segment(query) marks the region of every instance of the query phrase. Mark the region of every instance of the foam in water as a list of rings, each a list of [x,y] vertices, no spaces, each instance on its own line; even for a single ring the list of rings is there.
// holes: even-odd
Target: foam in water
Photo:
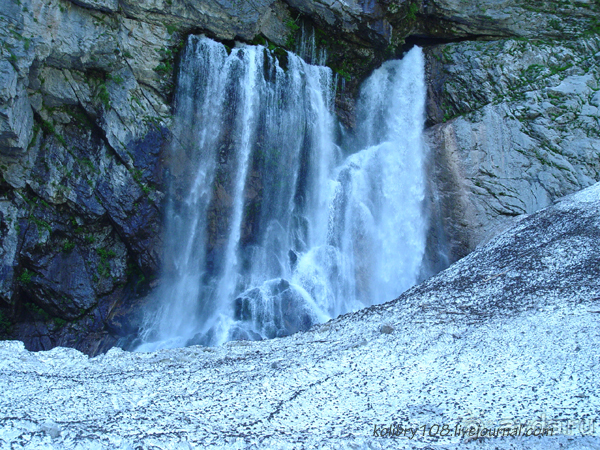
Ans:
[[[349,311],[393,299],[416,282],[424,252],[426,223],[422,209],[424,195],[422,134],[425,96],[423,55],[416,47],[401,60],[387,62],[364,83],[358,104],[358,127],[352,155],[334,143],[333,80],[331,69],[308,64],[290,52],[279,62],[265,47],[241,45],[228,52],[224,46],[204,37],[190,37],[182,60],[176,96],[175,134],[170,167],[173,180],[168,211],[163,277],[156,295],[157,306],[147,317],[137,350],[145,351],[193,344],[216,345],[231,339],[259,339],[287,335]]]

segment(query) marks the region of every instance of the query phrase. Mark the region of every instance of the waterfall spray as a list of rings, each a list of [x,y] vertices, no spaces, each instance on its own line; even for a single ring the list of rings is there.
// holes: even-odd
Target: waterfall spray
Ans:
[[[422,140],[425,94],[423,54],[415,47],[400,61],[388,61],[364,83],[357,106],[357,132],[353,143],[344,150],[334,142],[333,75],[330,69],[308,64],[291,52],[279,60],[264,47],[241,45],[231,50],[207,38],[191,36],[183,55],[175,101],[175,126],[170,168],[173,181],[167,215],[163,277],[156,295],[157,308],[148,313],[137,349],[143,351],[194,344],[217,345],[229,339],[261,339],[287,335],[344,313],[393,299],[416,282],[424,252],[426,223],[422,209],[425,189],[423,169],[424,155]]]

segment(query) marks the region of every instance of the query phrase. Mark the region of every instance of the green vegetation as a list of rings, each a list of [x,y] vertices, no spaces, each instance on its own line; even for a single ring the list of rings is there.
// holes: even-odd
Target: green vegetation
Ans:
[[[337,73],[337,74],[348,82],[351,80],[351,76],[349,72],[343,68],[341,68],[334,71]]]
[[[175,64],[175,57],[177,52],[183,48],[184,43],[183,39],[179,38],[179,34],[175,34],[177,39],[171,46],[156,50],[161,56],[160,62],[153,70],[160,76],[164,78],[162,81],[162,86],[168,94],[172,93],[174,87],[173,80],[173,75]]]
[[[131,281],[136,280],[135,287],[136,291],[142,284],[143,287],[147,279],[141,270],[135,263],[129,262],[125,272],[128,280]]]
[[[12,325],[12,324],[9,318],[1,311],[0,312],[0,335],[3,334],[8,334]]]
[[[596,35],[600,34],[600,17],[594,17],[590,19],[589,29],[583,34],[588,35]]]
[[[168,48],[163,48],[161,49],[156,49],[159,54],[161,55],[161,59],[164,60],[172,62],[174,59],[175,55],[172,49]]]
[[[11,63],[15,69],[18,69],[16,65],[18,60],[17,56],[11,52],[8,59]]]
[[[451,52],[455,49],[450,45],[445,45],[442,51],[443,63],[447,64],[455,62],[454,61],[452,55],[451,57]]]
[[[573,67],[573,64],[572,63],[568,63],[564,66],[550,67],[551,76],[561,72],[563,72],[572,67]]]
[[[526,69],[522,72],[522,76],[528,81],[530,82],[536,79],[541,73],[544,69],[545,68],[541,65],[537,64],[532,64]]]
[[[98,174],[101,172],[96,168],[94,164],[90,159],[86,158],[77,158],[77,162],[82,165],[86,167],[92,172]]]
[[[154,71],[158,73],[159,75],[164,76],[169,74],[172,73],[173,69],[171,62],[167,61],[166,62],[162,62],[155,67]]]
[[[58,317],[54,317],[53,320],[54,323],[57,328],[63,328],[67,323],[67,321],[63,319]]]
[[[74,217],[71,217],[70,222],[74,229],[74,233],[79,234],[83,233],[83,227],[82,227],[79,225]]]
[[[18,276],[20,277],[17,278],[20,283],[24,285],[28,285],[31,281],[32,279],[33,273],[26,269]]]
[[[42,119],[41,122],[41,128],[48,134],[54,135],[59,142],[64,146],[66,146],[66,141],[64,137],[58,133],[52,123],[49,122]]]
[[[102,83],[98,86],[97,97],[102,103],[105,107],[107,109],[109,109],[111,105],[109,92],[108,91],[106,87],[105,83]]]
[[[298,25],[299,15],[295,20],[290,18],[289,20],[285,22],[285,24],[289,31],[294,32],[298,31],[301,28],[299,24]]]
[[[37,305],[33,303],[25,303],[26,308],[31,312],[39,316],[41,316],[44,321],[46,321],[50,318],[47,312],[43,309]]]
[[[301,28],[299,24],[300,15],[298,15],[295,20],[291,18],[285,22],[285,25],[288,30],[288,35],[285,44],[285,48],[291,49],[296,43],[296,35],[299,29]]]
[[[137,183],[141,183],[143,172],[139,169],[134,167],[134,168],[131,169],[131,173],[133,178]]]
[[[562,27],[560,23],[561,22],[556,19],[551,19],[549,22],[549,26],[554,29],[558,31],[562,31]]]
[[[153,190],[148,184],[143,183],[142,179],[143,177],[143,173],[140,169],[136,168],[134,168],[130,169],[130,171],[134,180],[138,185],[142,191],[145,195],[149,195]]]
[[[49,223],[32,215],[29,216],[29,221],[33,222],[36,226],[38,230],[38,233],[41,237],[43,229],[50,233],[52,232],[52,228]]]
[[[116,257],[116,253],[112,250],[108,250],[101,248],[96,250],[96,252],[100,258],[100,262],[98,266],[98,273],[101,277],[105,278],[109,277],[110,273],[109,258],[112,259]]]
[[[68,241],[64,243],[63,248],[63,252],[68,253],[70,253],[75,247],[75,243],[71,242],[72,241]]]
[[[93,129],[94,124],[88,115],[82,109],[78,107],[72,108],[65,108],[64,111],[71,116],[78,125],[82,125],[84,128],[89,130]]]
[[[116,257],[116,253],[112,250],[108,250],[101,248],[96,250],[97,254],[101,257],[101,260],[105,260],[109,257],[112,258]]]
[[[407,20],[412,22],[416,19],[416,15],[419,9],[419,5],[415,3],[411,3],[408,8],[407,12],[406,17]]]
[[[114,82],[118,84],[122,84],[124,81],[124,79],[119,75],[115,75],[109,74],[108,78],[114,81]]]

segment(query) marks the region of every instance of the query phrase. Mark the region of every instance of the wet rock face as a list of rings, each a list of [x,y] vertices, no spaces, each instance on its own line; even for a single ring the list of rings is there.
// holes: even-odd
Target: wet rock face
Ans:
[[[248,324],[251,329],[259,329],[265,337],[272,338],[286,336],[301,331],[306,331],[317,322],[300,290],[291,285],[287,280],[281,279],[270,281],[260,288],[254,288],[241,294],[234,302],[234,318],[239,324],[238,331],[234,331],[233,338],[254,340],[251,331],[244,331],[244,325]],[[267,322],[265,318],[273,316],[273,320]],[[270,309],[275,310],[275,314],[268,314]]]
[[[93,354],[111,347],[121,338],[135,332],[135,308],[157,273],[160,264],[163,169],[161,158],[169,141],[170,109],[165,93],[172,87],[165,68],[174,58],[167,50],[172,41],[165,27],[116,16],[117,1],[85,1],[44,4],[37,1],[15,2],[1,1],[3,56],[0,66],[0,173],[1,250],[0,255],[0,336],[18,336],[33,350],[47,349],[57,345],[71,345]]]
[[[11,318],[14,324],[10,331],[21,338],[33,349],[43,349],[58,345],[74,345],[94,351],[114,345],[120,335],[107,333],[109,328],[119,328],[112,324],[112,315],[120,314],[135,302],[136,295],[157,272],[160,247],[160,209],[153,182],[159,155],[145,150],[149,143],[155,145],[162,132],[154,130],[147,139],[130,144],[132,158],[142,151],[144,156],[137,156],[141,168],[128,169],[108,147],[96,129],[86,133],[68,124],[50,134],[48,130],[38,129],[34,146],[30,151],[35,154],[30,167],[19,166],[19,161],[7,164],[11,176],[6,182],[2,261],[5,275],[2,286],[2,314]],[[108,302],[109,306],[99,315],[100,309]]]

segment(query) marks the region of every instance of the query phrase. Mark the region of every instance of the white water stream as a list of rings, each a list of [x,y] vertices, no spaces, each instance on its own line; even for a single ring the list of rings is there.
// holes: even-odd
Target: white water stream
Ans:
[[[229,339],[259,339],[287,335],[346,312],[393,299],[417,281],[425,249],[426,221],[422,210],[425,193],[423,135],[425,90],[423,54],[419,48],[414,48],[400,61],[388,61],[363,84],[357,107],[357,132],[350,149],[340,148],[334,140],[335,119],[332,114],[334,96],[333,75],[329,68],[311,65],[290,53],[279,62],[265,47],[241,45],[231,50],[205,37],[190,37],[182,60],[176,95],[175,136],[169,169],[175,180],[167,214],[164,273],[156,297],[157,307],[147,315],[137,350],[144,351],[194,344],[217,345]]]

